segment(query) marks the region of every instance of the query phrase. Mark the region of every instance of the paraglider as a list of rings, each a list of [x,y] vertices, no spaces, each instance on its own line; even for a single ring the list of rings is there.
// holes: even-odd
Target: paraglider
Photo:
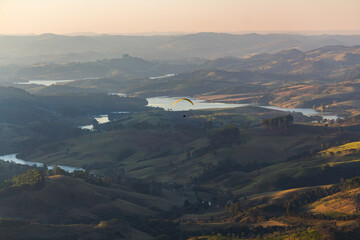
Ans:
[[[180,98],[182,99],[179,99],[176,101],[175,102],[173,105],[174,106],[180,101],[184,100],[190,102],[193,106],[194,104],[190,99],[184,98]]]
[[[176,101],[175,102],[173,105],[173,107],[180,101],[184,100],[187,101],[193,105],[195,104],[189,99],[187,98],[182,98],[180,99],[179,99]],[[185,113],[183,116],[184,117],[186,117]]]

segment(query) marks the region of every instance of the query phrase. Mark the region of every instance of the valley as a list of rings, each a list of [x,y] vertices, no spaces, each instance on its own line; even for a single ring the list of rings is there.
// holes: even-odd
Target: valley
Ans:
[[[146,59],[125,54],[120,58],[77,62],[37,64],[12,66],[2,70],[0,93],[0,156],[5,156],[0,163],[0,239],[19,239],[25,234],[30,239],[203,239],[214,240],[261,239],[358,239],[360,219],[359,211],[360,165],[359,139],[360,129],[360,50],[359,45],[345,46],[336,45],[326,46],[313,44],[314,48],[282,49],[243,56],[244,52],[228,57],[224,56],[225,48],[215,54],[216,58],[186,60],[178,58],[166,61]],[[180,45],[192,38],[205,37],[201,35],[182,37],[178,42],[168,43],[172,39],[158,38],[164,43]],[[185,97],[192,101],[194,106],[186,101],[174,105],[175,100]]]

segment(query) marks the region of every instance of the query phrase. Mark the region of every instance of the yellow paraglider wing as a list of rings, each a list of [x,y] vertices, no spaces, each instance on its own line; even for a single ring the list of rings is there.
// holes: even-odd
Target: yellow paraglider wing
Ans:
[[[186,98],[182,98],[178,100],[172,105],[174,106],[180,101],[185,100],[189,102],[193,105],[194,105],[192,101]]]

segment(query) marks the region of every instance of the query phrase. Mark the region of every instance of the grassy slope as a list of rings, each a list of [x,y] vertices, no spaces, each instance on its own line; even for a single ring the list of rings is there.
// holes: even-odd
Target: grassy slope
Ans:
[[[344,192],[340,192],[327,197],[321,199],[313,203],[308,206],[309,211],[313,213],[322,213],[331,216],[345,216],[350,214],[354,214],[358,213],[357,210],[360,206],[358,200],[359,202],[360,187],[355,189],[349,190]]]
[[[338,146],[327,149],[323,151],[319,152],[320,153],[322,157],[338,155],[336,156],[342,156],[357,153],[360,149],[360,141],[355,141],[357,142],[353,142]]]
[[[259,124],[262,119],[283,114],[277,111],[263,109],[256,107],[245,107],[241,108],[194,111],[186,119],[175,112],[153,111],[136,113],[120,117],[119,121],[114,123],[114,128],[103,132],[94,132],[75,138],[42,146],[25,155],[26,160],[96,169],[102,174],[105,169],[113,168],[117,169],[124,168],[127,175],[135,177],[155,179],[162,182],[172,181],[183,183],[189,182],[190,178],[202,173],[208,164],[217,165],[219,161],[229,159],[243,165],[256,164],[265,165],[274,165],[265,168],[259,172],[243,173],[241,169],[234,169],[235,172],[224,180],[216,179],[208,184],[239,190],[243,185],[244,179],[247,184],[242,191],[255,191],[257,185],[262,184],[277,175],[285,171],[296,172],[305,164],[296,162],[282,163],[290,156],[306,151],[334,138],[338,134],[335,130],[326,128],[297,125],[284,132],[269,131],[262,128],[253,127],[241,129],[241,144],[235,144],[230,147],[225,147],[210,151],[200,156],[187,159],[186,154],[207,146],[209,142],[207,135],[211,135],[214,129],[208,129],[208,134],[200,131],[198,125],[211,120],[216,127],[232,123],[242,126],[246,125],[250,126]],[[122,151],[130,149],[135,153],[129,156],[121,157]],[[179,126],[190,126],[189,130],[185,128],[180,130]],[[145,130],[140,128],[144,123],[148,124]],[[119,129],[115,124],[120,124]]]
[[[127,175],[142,178],[153,178],[160,181],[187,183],[191,176],[195,176],[201,173],[204,165],[228,158],[233,159],[243,164],[255,162],[272,164],[255,171],[245,172],[240,169],[235,169],[231,172],[221,175],[203,184],[212,188],[229,189],[236,193],[246,194],[263,193],[259,196],[249,197],[251,201],[260,201],[262,197],[267,201],[282,201],[291,198],[291,194],[308,188],[290,189],[281,192],[271,193],[266,192],[278,190],[273,184],[279,176],[308,177],[312,178],[317,169],[321,169],[333,159],[317,157],[307,159],[303,158],[285,161],[289,157],[294,154],[303,152],[331,140],[341,132],[330,128],[313,127],[301,125],[296,125],[283,132],[268,131],[260,128],[241,129],[242,144],[217,149],[217,154],[210,152],[202,156],[186,160],[186,151],[202,148],[208,144],[208,139],[204,136],[185,131],[152,129],[137,130],[131,129],[114,130],[108,132],[92,133],[57,144],[57,148],[51,145],[36,149],[30,159],[36,161],[44,161],[69,165],[78,164],[78,166],[102,161],[115,164],[115,169],[124,168]],[[48,189],[44,195],[53,195],[52,191],[65,193],[70,185],[85,190],[84,199],[92,199],[95,203],[89,201],[86,214],[80,215],[85,210],[80,207],[72,212],[65,209],[64,214],[70,219],[75,218],[79,215],[85,219],[99,219],[100,214],[114,213],[136,215],[140,216],[151,215],[155,213],[150,207],[161,207],[165,210],[174,203],[179,205],[183,204],[183,199],[175,200],[175,195],[166,195],[163,200],[142,194],[132,193],[127,193],[127,189],[115,185],[109,191],[101,187],[92,187],[91,196],[87,194],[88,184],[76,179],[70,181],[65,178],[47,179],[48,183],[56,186],[54,190]],[[73,202],[67,194],[63,194],[57,199],[42,199],[42,193],[32,199],[34,205],[39,201],[50,202],[49,208],[56,210],[61,202],[72,207]],[[283,219],[275,219],[258,223],[262,226],[292,224],[300,220],[287,217]],[[215,114],[208,116],[204,114],[203,118],[214,117],[215,122],[227,122],[227,114],[233,114],[234,109],[224,114],[220,110]],[[116,158],[121,150],[130,147],[136,149],[136,153],[117,162]],[[144,114],[134,120],[145,119],[155,124],[159,122],[159,116],[163,121],[169,118],[165,115],[156,116]],[[336,165],[344,165],[351,164],[353,159],[338,161]],[[4,205],[14,202],[20,206],[25,205],[27,201],[20,202],[9,199]],[[189,225],[184,229],[193,230],[204,229],[200,226]],[[55,219],[60,218],[55,211],[51,211],[48,215]],[[217,223],[203,227],[211,229],[221,226]],[[27,207],[18,209],[29,216],[35,213],[26,213]],[[260,115],[254,114],[254,119],[261,119]],[[96,200],[100,197],[102,203],[97,204]],[[233,115],[241,119],[242,115]],[[18,213],[14,207],[11,211]],[[158,153],[166,153],[160,157]],[[20,196],[24,199],[29,196]],[[41,213],[42,209],[35,210]],[[133,121],[127,120],[129,124]]]
[[[156,216],[157,210],[168,211],[174,206],[181,206],[183,202],[178,194],[163,189],[163,196],[159,197],[138,193],[131,190],[124,186],[118,185],[112,185],[105,187],[87,183],[83,180],[69,177],[56,175],[52,177],[46,178],[44,187],[39,190],[31,191],[4,192],[0,193],[0,224],[1,228],[0,233],[0,238],[13,239],[20,239],[16,231],[10,231],[11,228],[16,226],[22,233],[26,233],[28,237],[32,236],[37,239],[41,237],[49,239],[55,239],[67,236],[69,240],[80,236],[89,238],[96,239],[119,232],[127,239],[133,239],[130,237],[141,237],[141,239],[151,239],[148,235],[137,230],[128,224],[128,217],[135,218],[141,218],[149,216]]]
[[[220,161],[230,159],[243,165],[254,164],[273,164],[257,172],[241,173],[233,178],[229,176],[222,180],[217,179],[209,182],[210,185],[231,187],[233,190],[243,188],[242,192],[255,191],[257,185],[263,184],[276,175],[286,172],[295,173],[310,163],[292,162],[281,163],[294,154],[299,153],[316,145],[320,144],[313,133],[301,133],[295,134],[296,130],[292,133],[283,135],[271,132],[265,132],[260,129],[241,130],[243,144],[217,149],[216,154],[212,151],[198,157],[186,159],[186,153],[208,145],[208,138],[199,136],[191,139],[191,133],[181,132],[172,132],[160,130],[122,130],[98,133],[92,133],[54,145],[49,145],[36,149],[27,159],[33,161],[45,162],[49,164],[57,164],[81,167],[85,165],[90,166],[97,163],[101,164],[100,169],[114,168],[118,169],[123,168],[128,176],[154,179],[165,182],[170,181],[185,183],[189,182],[191,176],[197,176],[202,172],[205,165],[210,164],[216,165]],[[124,159],[119,159],[119,155],[122,149],[132,148],[136,153]],[[240,183],[247,179],[252,181],[245,186]],[[326,138],[331,139],[331,134]]]
[[[254,223],[249,217],[243,212],[235,216],[230,216],[229,213],[222,210],[215,212],[206,214],[184,215],[182,228],[205,232],[205,229],[210,232],[217,228],[223,229],[227,228],[231,230],[230,226],[237,227],[245,226],[256,227],[279,227],[286,226],[287,229],[277,230],[270,234],[263,235],[264,239],[321,239],[325,237],[328,239],[334,239],[333,231],[328,231],[329,226],[336,228],[336,231],[348,231],[357,226],[355,220],[344,220],[342,219],[330,220],[287,215],[287,214],[264,208],[267,205],[278,204],[282,205],[286,201],[291,199],[300,193],[305,193],[315,187],[308,187],[304,188],[297,188],[280,191],[259,194],[247,197],[248,199],[239,201],[243,210],[252,208],[257,211],[255,215],[257,219]],[[355,213],[358,206],[355,201],[356,198],[359,194],[359,188],[343,192],[339,192],[323,198],[305,206],[305,211],[311,214],[317,214],[322,213],[330,217],[338,217],[347,216]],[[199,239],[259,239],[255,237],[227,238],[217,238],[214,236],[200,236]],[[316,186],[316,188],[329,188],[333,185],[325,185],[323,186]],[[296,230],[291,228],[297,226]],[[347,238],[350,239],[358,239],[356,238]],[[302,228],[305,224],[306,228]]]
[[[1,204],[0,211],[2,217],[15,218],[19,218],[25,220],[36,220],[40,222],[53,223],[84,223],[93,221],[97,221],[105,216],[113,218],[127,215],[140,216],[150,216],[156,213],[149,208],[156,208],[164,210],[168,210],[173,206],[180,205],[184,202],[180,200],[176,200],[176,193],[164,192],[165,197],[156,197],[131,191],[125,187],[118,185],[113,185],[109,187],[103,187],[88,183],[82,180],[64,176],[54,176],[47,179],[44,187],[37,191],[23,191],[13,194],[1,193],[0,200]]]
[[[1,220],[0,227],[1,225],[0,236],[1,238],[10,240],[21,239],[50,239],[54,240],[69,239],[92,239],[96,240],[111,239],[122,239],[126,240],[137,239],[151,240],[153,237],[134,228],[127,227],[122,223],[117,223],[99,227],[99,224],[61,224],[57,225],[53,224],[46,224],[8,219],[10,220]]]

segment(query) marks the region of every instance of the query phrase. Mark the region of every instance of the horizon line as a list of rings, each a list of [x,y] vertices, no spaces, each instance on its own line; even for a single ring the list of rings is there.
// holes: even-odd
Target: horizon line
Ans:
[[[243,31],[225,32],[217,31],[198,31],[194,32],[172,31],[157,31],[145,32],[123,33],[100,33],[88,31],[81,32],[59,33],[48,32],[38,33],[0,33],[0,36],[36,36],[47,35],[70,36],[89,36],[87,37],[96,36],[106,35],[117,36],[177,36],[197,34],[206,33],[223,34],[238,35],[245,35],[254,34],[265,35],[276,34],[299,35],[317,36],[324,35],[360,35],[360,29],[358,30],[318,30],[296,31]]]

